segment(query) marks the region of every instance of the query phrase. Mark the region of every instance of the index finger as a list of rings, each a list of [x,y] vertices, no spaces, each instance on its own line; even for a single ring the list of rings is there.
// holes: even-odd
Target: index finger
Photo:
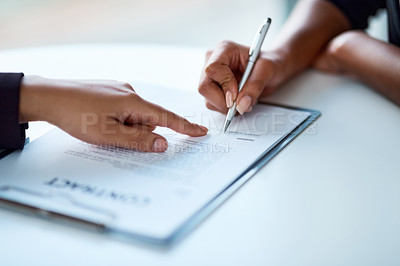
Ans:
[[[147,101],[143,100],[141,108],[140,121],[143,124],[165,127],[172,129],[176,132],[194,137],[203,136],[207,134],[208,130],[206,127],[190,122],[186,119],[158,105],[151,103]]]
[[[217,83],[223,91],[225,96],[229,90],[232,100],[236,99],[238,90],[238,83],[236,77],[234,73],[236,67],[233,65],[237,65],[232,61],[238,61],[235,54],[236,48],[232,43],[227,42],[223,42],[214,51],[209,58],[206,64],[204,71],[208,78]]]

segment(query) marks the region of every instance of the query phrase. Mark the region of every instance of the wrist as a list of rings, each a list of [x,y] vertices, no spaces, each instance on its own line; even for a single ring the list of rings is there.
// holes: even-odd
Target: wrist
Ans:
[[[282,51],[274,50],[276,51],[264,51],[260,54],[260,58],[267,60],[272,63],[274,71],[272,78],[268,84],[269,87],[277,87],[284,83],[288,78],[289,74],[287,67],[288,57],[288,55]]]
[[[46,79],[38,76],[26,76],[22,78],[20,86],[20,91],[19,114],[19,119],[20,123],[34,121],[49,121],[48,117],[49,109],[48,103],[46,101],[47,98],[51,96],[49,94],[50,90],[46,90]]]

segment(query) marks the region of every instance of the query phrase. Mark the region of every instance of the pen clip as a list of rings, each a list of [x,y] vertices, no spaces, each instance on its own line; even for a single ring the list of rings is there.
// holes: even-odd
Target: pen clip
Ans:
[[[249,54],[250,58],[253,54],[261,36],[263,28],[267,25],[265,23],[261,25],[260,26],[257,32],[256,36],[255,36],[251,46],[250,47]]]
[[[269,29],[271,23],[271,19],[269,18],[267,19],[265,19],[263,23],[259,28],[253,41],[249,51],[249,60],[251,61],[255,61],[258,56],[258,54],[264,40],[266,34]]]

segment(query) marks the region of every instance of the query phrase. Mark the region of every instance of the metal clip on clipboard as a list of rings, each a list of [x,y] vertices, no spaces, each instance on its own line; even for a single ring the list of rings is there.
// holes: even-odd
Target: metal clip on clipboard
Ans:
[[[6,207],[10,207],[15,206],[30,213],[46,218],[59,218],[77,223],[83,225],[91,226],[99,230],[106,230],[115,221],[116,217],[115,213],[101,208],[92,206],[76,200],[68,194],[59,192],[55,193],[51,192],[47,193],[42,193],[32,190],[20,187],[12,186],[2,186],[0,189],[0,204]],[[61,211],[57,210],[53,207],[49,207],[48,205],[49,199],[52,202],[59,201],[61,206],[65,208]],[[32,204],[25,203],[30,201]]]

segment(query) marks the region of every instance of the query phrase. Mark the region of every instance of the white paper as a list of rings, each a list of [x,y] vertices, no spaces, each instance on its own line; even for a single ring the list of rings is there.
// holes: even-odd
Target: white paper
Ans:
[[[0,160],[0,196],[53,211],[78,217],[100,223],[107,223],[110,227],[135,234],[161,239],[169,237],[191,216],[228,186],[264,152],[289,133],[297,126],[310,116],[311,113],[261,104],[256,105],[253,112],[234,119],[227,134],[221,132],[225,116],[221,114],[207,110],[200,96],[166,89],[161,90],[148,85],[141,85],[141,95],[209,128],[208,136],[197,138],[187,137],[166,129],[155,130],[166,137],[169,143],[169,149],[163,154],[137,152],[119,148],[95,146],[76,140],[57,128],[27,146],[21,151],[16,152]],[[12,189],[6,190],[7,186]]]

